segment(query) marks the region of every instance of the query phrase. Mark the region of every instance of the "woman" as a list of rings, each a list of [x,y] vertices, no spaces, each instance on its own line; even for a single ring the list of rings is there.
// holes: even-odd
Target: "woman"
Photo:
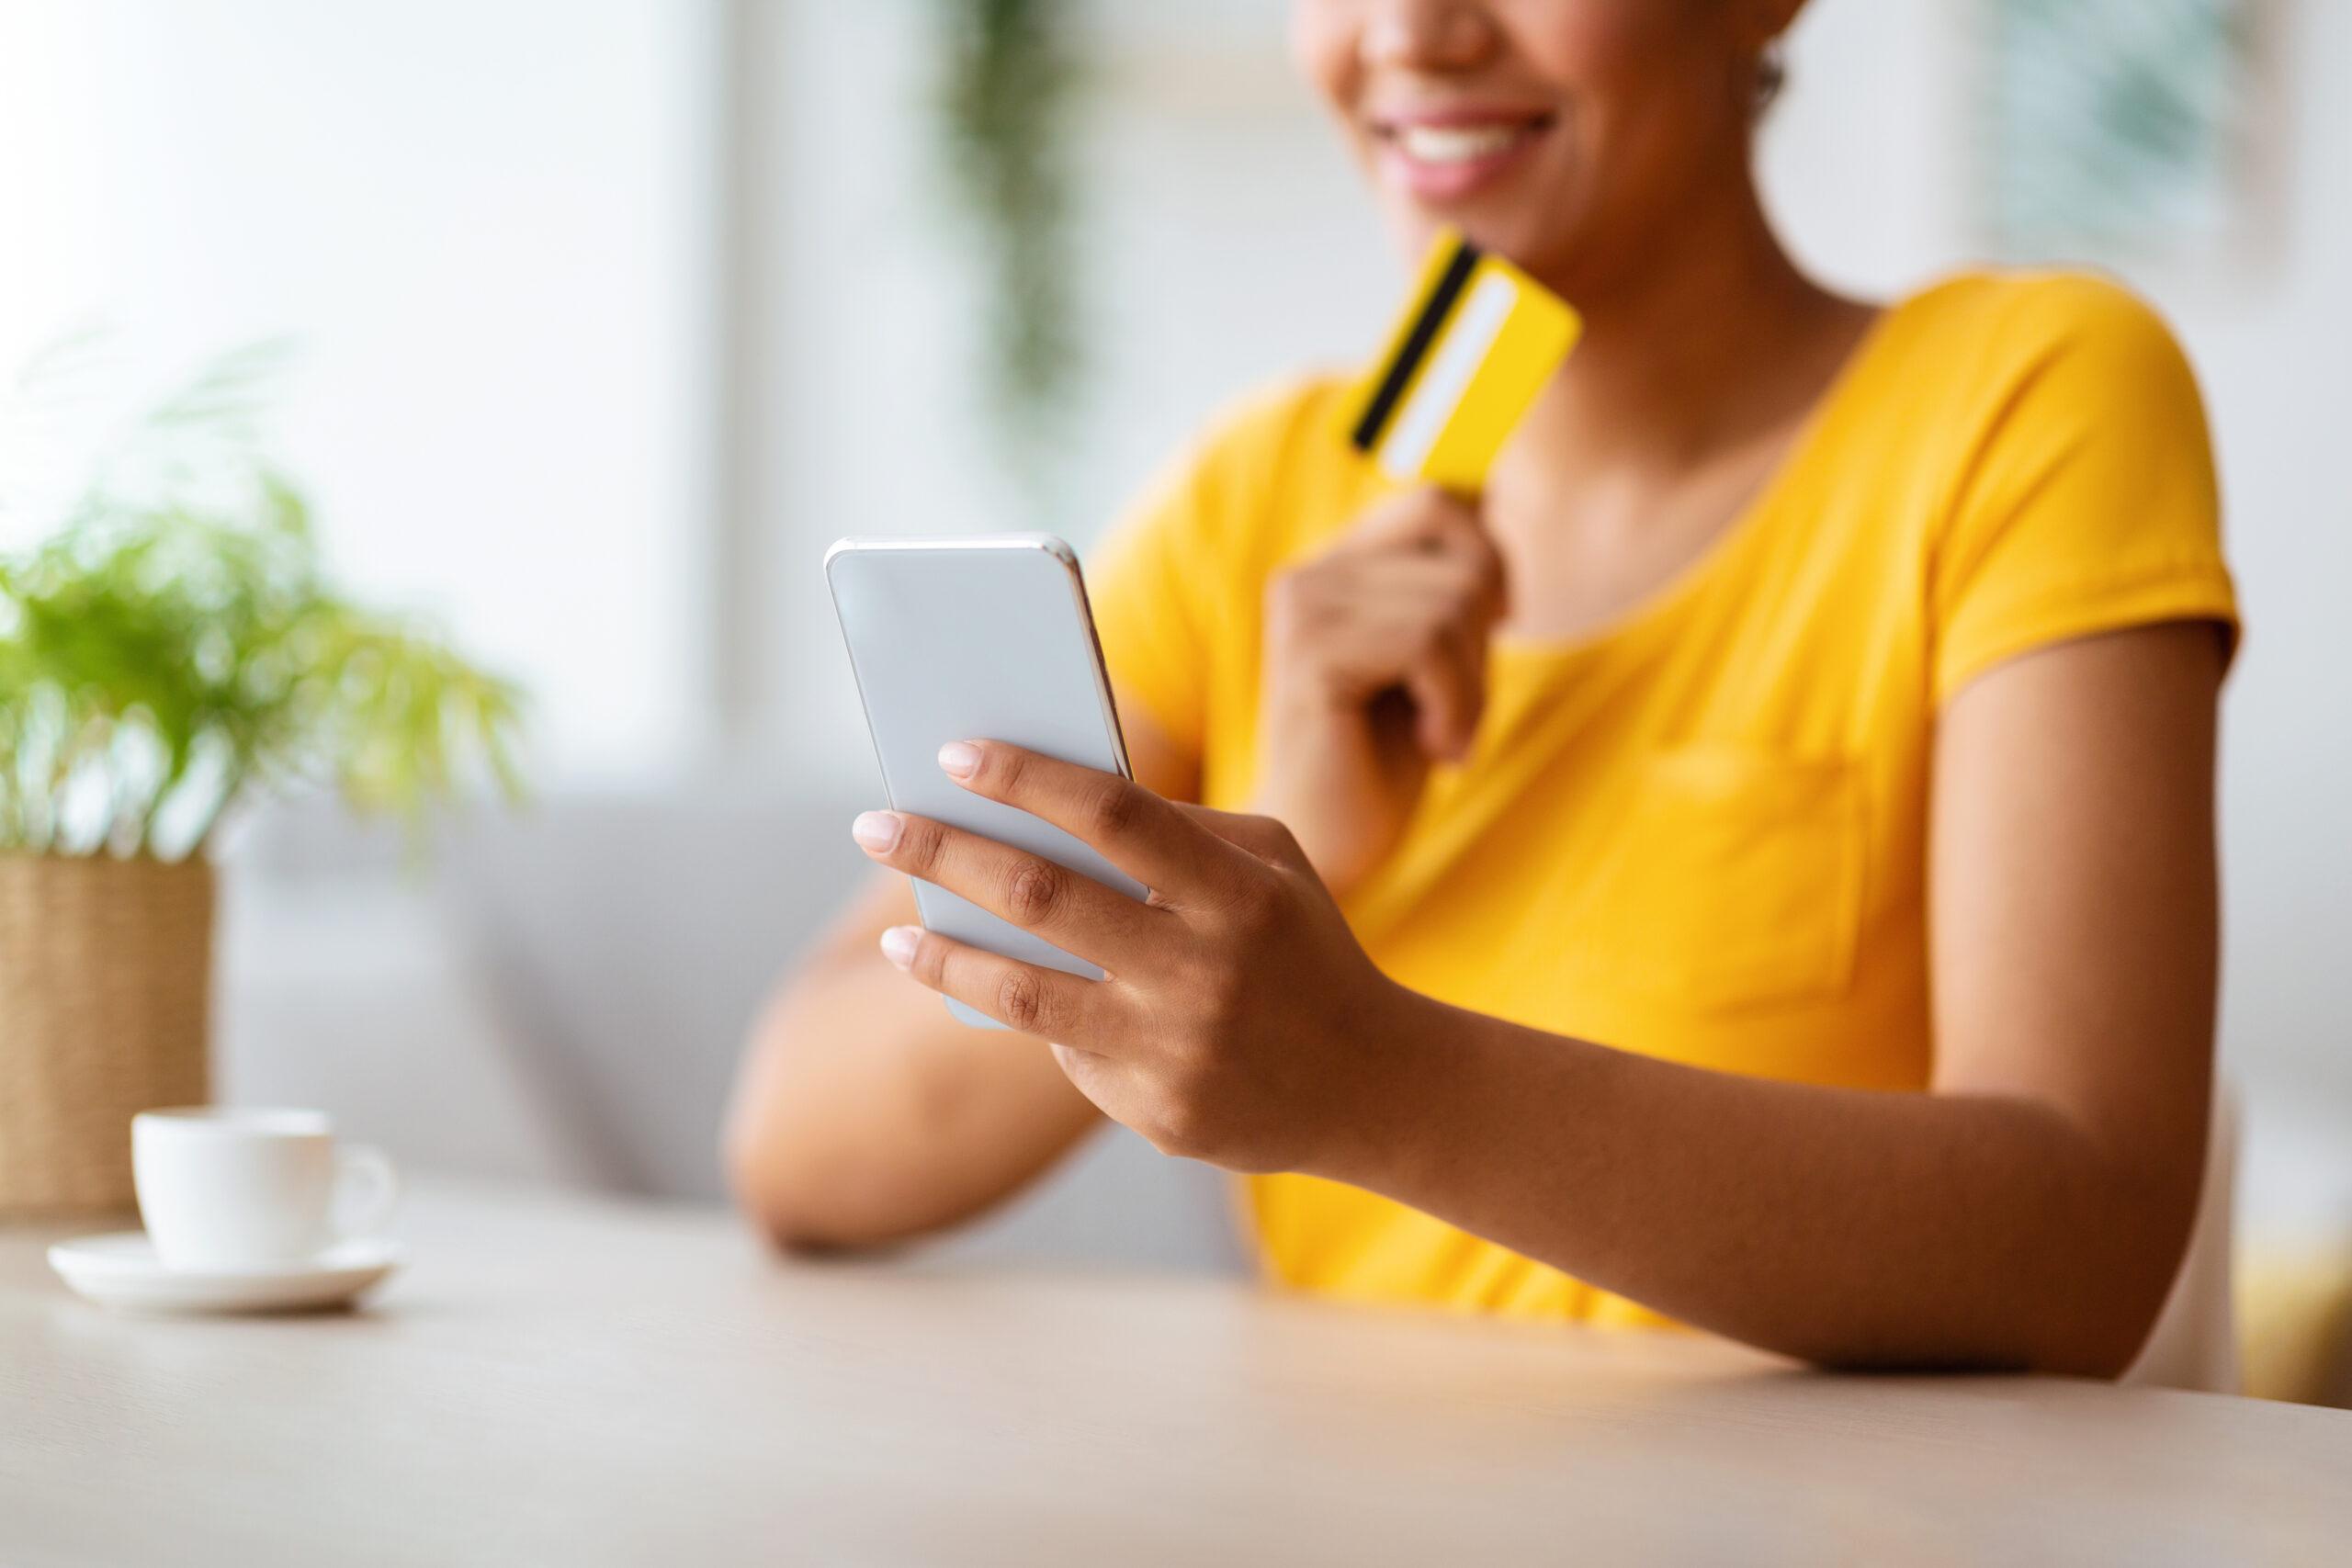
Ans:
[[[1337,442],[1335,385],[1290,388],[1227,423],[1098,561],[1093,594],[1138,785],[979,742],[942,753],[966,786],[1069,827],[1156,891],[1149,906],[925,820],[868,812],[854,831],[876,863],[957,890],[1106,967],[1101,984],[1036,971],[920,932],[901,878],[877,884],[775,1006],[746,1069],[729,1141],[742,1201],[785,1244],[865,1246],[950,1224],[1021,1188],[1106,1113],[1168,1150],[1241,1171],[1270,1272],[1331,1295],[1618,1324],[1670,1318],[1820,1363],[2015,1367],[2113,1376],[2133,1358],[2169,1285],[2193,1213],[2207,1118],[2217,942],[2212,784],[2217,697],[2235,630],[2207,440],[2190,372],[2153,315],[2111,286],[2070,275],[1965,275],[1884,310],[1834,296],[1792,265],[1758,207],[1749,135],[1797,0],[1298,0],[1294,40],[1409,254],[1446,220],[1540,276],[1583,311],[1587,334],[1471,502],[1389,487]],[[941,989],[1049,1042],[959,1028],[927,992]]]

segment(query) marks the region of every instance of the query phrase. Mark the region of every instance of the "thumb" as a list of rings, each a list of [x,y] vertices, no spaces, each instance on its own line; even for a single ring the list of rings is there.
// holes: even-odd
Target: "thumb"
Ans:
[[[1483,532],[1479,498],[1429,485],[1421,485],[1392,494],[1365,513],[1344,537],[1348,547],[1381,549],[1415,548],[1434,552],[1453,547],[1455,539]]]
[[[1486,613],[1491,622],[1504,619],[1510,613],[1510,587],[1508,569],[1501,551],[1487,525],[1481,497],[1459,498],[1458,520],[1447,536],[1447,546],[1476,563],[1481,577]]]

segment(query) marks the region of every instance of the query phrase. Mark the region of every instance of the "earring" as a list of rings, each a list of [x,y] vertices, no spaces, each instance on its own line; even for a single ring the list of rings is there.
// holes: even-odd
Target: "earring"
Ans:
[[[1787,76],[1784,47],[1778,38],[1764,46],[1757,57],[1754,88],[1754,107],[1759,115],[1776,100],[1785,85]]]

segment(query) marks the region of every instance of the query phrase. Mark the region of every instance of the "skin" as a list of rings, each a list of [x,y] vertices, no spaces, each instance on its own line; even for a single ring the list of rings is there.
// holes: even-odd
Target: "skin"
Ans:
[[[1458,757],[1475,734],[1493,636],[1571,637],[1624,613],[1699,557],[1753,496],[1873,316],[1804,280],[1770,236],[1747,172],[1757,51],[1795,7],[1713,0],[1306,0],[1295,11],[1295,43],[1408,248],[1442,217],[1510,253],[1579,304],[1588,333],[1476,502],[1422,493],[1392,500],[1268,589],[1264,788],[1250,816],[1191,807],[1197,765],[1144,723],[1127,726],[1136,784],[975,739],[965,786],[1063,825],[1154,890],[1148,906],[988,841],[887,812],[860,818],[859,840],[882,867],[935,881],[1102,965],[1100,984],[1032,969],[922,933],[898,877],[853,909],[774,1008],[749,1058],[729,1132],[730,1164],[748,1212],[787,1246],[871,1246],[952,1224],[1020,1188],[1106,1113],[1170,1152],[1239,1170],[1306,1170],[1376,1190],[1702,1327],[1823,1364],[2027,1368],[2112,1376],[2131,1360],[2160,1304],[2193,1213],[2206,1123],[2217,950],[2212,771],[2222,656],[2211,627],[2166,625],[2062,644],[1995,666],[1939,715],[1929,817],[1935,1080],[1924,1095],[1849,1091],[1702,1071],[1447,1008],[1387,981],[1352,939],[1333,897],[1389,852],[1434,759]],[[1388,118],[1437,103],[1542,116],[1505,175],[1441,202],[1391,176]],[[1023,1032],[987,1034],[953,1025],[926,989],[952,994]]]

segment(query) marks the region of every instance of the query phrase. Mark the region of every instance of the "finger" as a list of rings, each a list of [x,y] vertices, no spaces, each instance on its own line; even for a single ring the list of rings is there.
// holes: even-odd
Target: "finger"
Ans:
[[[1351,557],[1344,563],[1346,570],[1330,586],[1354,599],[1392,597],[1398,600],[1436,604],[1467,615],[1482,615],[1489,611],[1494,592],[1494,573],[1485,562],[1464,552],[1434,553],[1392,553]]]
[[[1322,669],[1378,685],[1400,682],[1413,664],[1439,643],[1457,642],[1474,665],[1479,663],[1492,626],[1490,604],[1476,570],[1458,561],[1419,557],[1391,557],[1357,559],[1342,576],[1304,585],[1290,600],[1270,606],[1270,625],[1278,620],[1291,637],[1310,640]]]
[[[1349,572],[1345,586],[1351,593],[1387,591],[1409,594],[1440,594],[1488,625],[1508,614],[1508,576],[1500,552],[1481,528],[1473,527],[1458,534],[1449,530],[1428,540],[1426,547],[1352,553],[1344,558]]]
[[[1466,569],[1471,577],[1471,598],[1489,619],[1499,619],[1506,612],[1508,596],[1507,573],[1501,552],[1484,525],[1483,517],[1474,510],[1460,508],[1441,515],[1433,525],[1430,537],[1434,553]]]
[[[1313,654],[1315,667],[1324,675],[1327,689],[1351,701],[1404,682],[1422,662],[1441,656],[1452,643],[1464,639],[1466,633],[1430,615],[1377,606],[1346,621],[1336,621],[1321,636]]]
[[[1483,533],[1474,503],[1436,487],[1423,487],[1404,493],[1370,511],[1340,541],[1341,549],[1371,549],[1427,547],[1457,542],[1465,527],[1472,534]]]
[[[1077,838],[1171,905],[1221,901],[1241,872],[1233,849],[1195,824],[1158,794],[1118,775],[1069,763],[999,740],[953,741],[940,750],[940,765],[963,787],[1035,816]]]
[[[1480,578],[1481,598],[1488,624],[1501,620],[1509,614],[1510,582],[1507,562],[1492,536],[1481,526],[1476,530],[1475,542],[1468,554]]]
[[[1109,985],[991,953],[915,926],[896,926],[884,931],[879,942],[886,959],[917,981],[1019,1032],[1086,1047],[1110,1035],[1104,1025],[1115,1006]]]
[[[1126,895],[1044,858],[933,819],[890,811],[868,811],[854,820],[853,836],[872,860],[941,887],[1105,969],[1117,970],[1155,938],[1151,930],[1166,918]]]
[[[1492,614],[1499,617],[1508,600],[1507,575],[1501,553],[1486,525],[1482,512],[1474,501],[1433,490],[1407,498],[1393,513],[1379,513],[1342,540],[1342,550],[1375,554],[1395,552],[1459,560],[1470,566],[1479,578],[1481,597],[1490,602]]]
[[[1476,644],[1459,627],[1442,636],[1436,648],[1414,664],[1404,682],[1416,706],[1416,739],[1426,755],[1440,760],[1460,762],[1469,752],[1484,706],[1483,644]]]

